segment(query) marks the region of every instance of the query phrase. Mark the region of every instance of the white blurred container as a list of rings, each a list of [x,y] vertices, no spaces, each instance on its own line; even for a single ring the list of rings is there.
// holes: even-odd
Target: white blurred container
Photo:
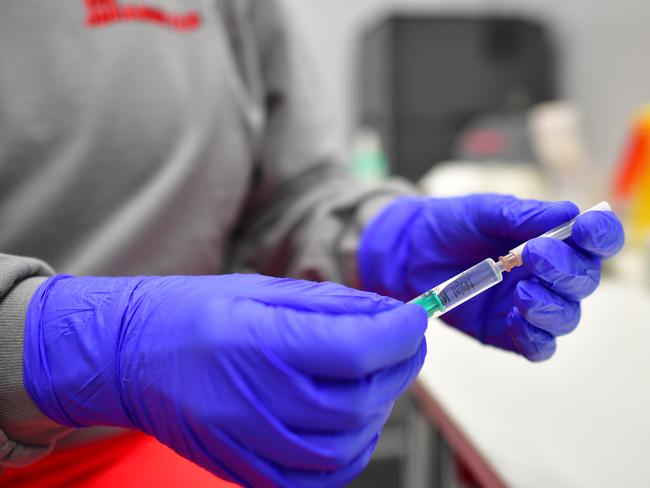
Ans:
[[[420,181],[420,185],[426,193],[433,196],[444,197],[486,192],[511,194],[523,198],[547,199],[549,195],[548,186],[541,171],[533,165],[491,162],[450,161],[436,165],[433,169],[426,173]]]

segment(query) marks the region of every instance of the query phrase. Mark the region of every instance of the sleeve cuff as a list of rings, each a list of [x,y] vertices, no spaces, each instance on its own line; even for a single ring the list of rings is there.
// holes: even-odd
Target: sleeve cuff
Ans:
[[[351,231],[341,239],[340,248],[340,260],[342,264],[344,283],[355,288],[362,288],[359,263],[359,251],[361,244],[361,237],[364,231],[376,217],[397,200],[406,196],[414,196],[418,194],[415,188],[398,179],[394,178],[385,183],[377,192],[373,192],[358,206],[355,225]]]
[[[54,441],[70,430],[45,417],[31,399],[25,389],[23,382],[23,355],[24,323],[27,306],[34,292],[47,278],[43,277],[34,277],[21,280],[8,291],[0,302],[0,465],[17,467],[29,464],[44,456],[50,451]]]

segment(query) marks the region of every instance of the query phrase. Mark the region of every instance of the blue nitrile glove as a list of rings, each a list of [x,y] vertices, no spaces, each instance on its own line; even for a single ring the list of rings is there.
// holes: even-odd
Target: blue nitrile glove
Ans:
[[[491,194],[479,194],[465,197],[432,199],[408,197],[396,200],[376,216],[363,233],[359,254],[360,275],[364,288],[405,301],[411,299],[488,257],[495,259],[517,245],[569,220],[579,213],[578,208],[571,202],[552,203]],[[595,290],[599,282],[602,259],[615,255],[624,244],[624,233],[620,222],[612,212],[588,212],[576,220],[571,239],[564,242],[550,239],[535,239],[527,245],[522,255],[524,266],[504,274],[504,282],[440,317],[444,321],[485,343],[519,353],[533,361],[540,361],[552,356],[556,348],[555,336],[569,333],[577,326],[580,316],[580,301]]]
[[[208,277],[88,278],[59,276],[46,280],[31,300],[26,317],[24,378],[27,391],[41,410],[54,421],[71,426],[111,425],[137,429],[152,435],[182,455],[222,477],[247,486],[343,486],[366,466],[395,399],[416,377],[425,357],[426,314],[420,307],[329,283],[316,283],[251,275],[229,275]]]

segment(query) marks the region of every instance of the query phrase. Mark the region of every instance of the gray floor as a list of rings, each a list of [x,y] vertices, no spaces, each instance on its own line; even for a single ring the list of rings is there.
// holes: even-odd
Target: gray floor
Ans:
[[[465,488],[473,485],[458,480],[454,457],[448,446],[436,428],[421,416],[416,407],[414,400],[407,394],[398,400],[391,417],[385,428],[372,460],[367,469],[348,487],[357,488]]]

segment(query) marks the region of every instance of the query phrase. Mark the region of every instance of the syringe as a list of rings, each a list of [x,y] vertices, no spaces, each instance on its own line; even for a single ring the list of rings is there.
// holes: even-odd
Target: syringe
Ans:
[[[499,257],[496,263],[492,258],[488,258],[417,297],[409,302],[419,304],[427,311],[429,318],[438,317],[451,310],[502,281],[504,272],[509,272],[514,268],[522,265],[522,253],[528,241],[527,241],[509,251],[508,255]],[[542,237],[563,240],[570,236],[577,217],[539,236]],[[606,202],[602,202],[580,214],[592,211],[609,211],[612,207]]]

